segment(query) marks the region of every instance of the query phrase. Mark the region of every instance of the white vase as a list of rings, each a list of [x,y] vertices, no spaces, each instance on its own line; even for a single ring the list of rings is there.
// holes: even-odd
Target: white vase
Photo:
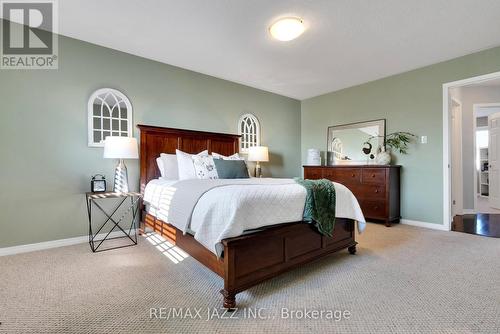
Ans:
[[[390,151],[387,151],[384,146],[383,148],[382,146],[381,150],[382,151],[378,153],[376,157],[376,163],[379,165],[389,165],[391,161],[391,156]]]

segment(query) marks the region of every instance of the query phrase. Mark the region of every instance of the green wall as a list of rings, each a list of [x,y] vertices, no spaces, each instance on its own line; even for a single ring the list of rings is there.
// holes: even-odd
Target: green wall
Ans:
[[[416,144],[411,146],[409,156],[396,156],[396,163],[403,165],[402,176],[402,215],[404,219],[414,220],[438,224],[443,224],[443,194],[442,185],[443,181],[442,96],[442,84],[474,76],[500,71],[500,48],[495,48],[467,56],[349,88],[302,101],[301,114],[302,158],[305,162],[307,148],[319,148],[326,151],[326,136],[327,126],[383,118],[387,119],[387,132],[408,131],[418,135],[428,135],[428,144]]]
[[[412,145],[409,156],[396,156],[396,162],[403,165],[402,186],[402,215],[407,219],[442,224],[442,83],[500,70],[500,47],[306,100],[301,102],[274,94],[61,36],[59,70],[0,70],[0,154],[1,158],[0,183],[0,248],[85,235],[87,231],[85,204],[83,193],[88,190],[90,175],[104,172],[111,181],[115,161],[102,159],[102,148],[87,148],[87,101],[92,92],[99,88],[110,87],[120,90],[128,96],[134,108],[134,123],[234,133],[239,115],[249,112],[258,116],[262,125],[262,143],[269,146],[272,154],[270,163],[264,165],[264,171],[276,177],[298,176],[308,148],[319,148],[325,151],[327,126],[383,118],[387,118],[387,131],[406,131],[428,136],[429,143]],[[133,190],[138,186],[138,161],[128,161],[129,175]]]
[[[263,164],[264,172],[277,177],[291,177],[300,175],[300,102],[292,99],[101,47],[61,36],[59,40],[59,70],[0,70],[0,154],[1,160],[0,183],[0,248],[17,245],[81,236],[88,232],[84,194],[89,188],[90,176],[96,173],[105,173],[111,181],[115,162],[102,159],[102,148],[87,148],[87,101],[94,90],[105,87],[115,88],[125,93],[131,101],[134,111],[134,123],[232,133],[237,132],[237,122],[241,114],[251,112],[259,118],[262,128],[262,143],[269,146],[272,154],[270,163]],[[138,161],[127,161],[132,189],[138,189]],[[136,138],[139,132],[134,128]]]

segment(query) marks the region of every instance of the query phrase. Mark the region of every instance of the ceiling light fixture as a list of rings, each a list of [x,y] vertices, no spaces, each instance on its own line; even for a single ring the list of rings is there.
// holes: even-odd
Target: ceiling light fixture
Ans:
[[[280,19],[271,25],[269,29],[271,35],[276,39],[280,41],[289,41],[294,39],[300,36],[304,32],[305,28],[304,24],[302,19],[297,17],[289,17]]]

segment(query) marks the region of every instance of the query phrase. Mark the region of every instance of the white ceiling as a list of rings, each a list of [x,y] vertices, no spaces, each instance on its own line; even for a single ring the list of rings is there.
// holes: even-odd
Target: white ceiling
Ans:
[[[115,0],[61,0],[60,5],[60,32],[65,35],[115,49],[298,99],[311,97],[471,53],[480,50],[500,45],[500,0],[307,0]],[[269,25],[281,16],[301,16],[307,25],[307,31],[297,40],[286,43],[271,40],[267,30]]]

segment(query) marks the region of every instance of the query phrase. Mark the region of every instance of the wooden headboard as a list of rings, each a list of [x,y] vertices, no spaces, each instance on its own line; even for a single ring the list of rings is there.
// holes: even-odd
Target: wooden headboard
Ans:
[[[143,193],[147,183],[151,180],[159,177],[160,173],[157,167],[156,160],[162,153],[166,153],[175,154],[175,150],[178,149],[188,153],[198,153],[206,149],[210,153],[215,152],[224,155],[231,155],[238,152],[239,148],[239,135],[198,131],[170,128],[142,125],[136,125],[140,130],[140,185],[141,193]]]

